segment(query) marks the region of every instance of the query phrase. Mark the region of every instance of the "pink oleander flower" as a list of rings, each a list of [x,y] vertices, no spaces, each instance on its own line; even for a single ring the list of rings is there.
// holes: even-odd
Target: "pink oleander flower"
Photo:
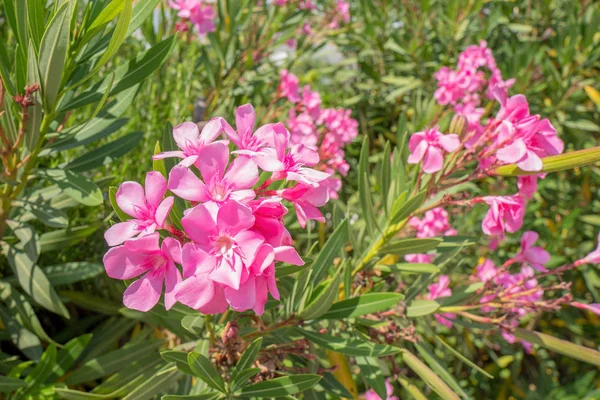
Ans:
[[[180,18],[189,19],[194,9],[199,6],[199,0],[171,0],[167,3],[171,8],[178,11],[177,16]]]
[[[399,397],[393,395],[394,388],[393,387],[391,383],[391,379],[387,378],[385,382],[386,390],[386,399],[384,400],[399,400]],[[373,389],[369,389],[364,395],[366,400],[383,400]]]
[[[519,176],[517,184],[519,190],[519,194],[526,199],[532,199],[535,192],[537,192],[538,186],[537,182],[539,177],[545,176],[545,174],[541,174],[539,175],[531,175]]]
[[[312,116],[317,117],[320,112],[321,98],[319,93],[315,91],[310,90],[310,86],[306,85],[302,92],[302,101],[301,99],[302,104],[305,108]]]
[[[277,150],[278,159],[284,166],[283,170],[278,171],[273,174],[273,179],[285,179],[289,181],[295,181],[310,186],[317,187],[321,181],[327,179],[330,175],[327,173],[310,168],[319,163],[319,154],[315,151],[301,144],[292,145],[286,152],[287,144],[282,142]]]
[[[476,277],[482,282],[487,282],[492,280],[496,277],[497,273],[497,269],[492,260],[486,258],[481,264],[476,267]]]
[[[520,229],[522,225],[525,212],[525,200],[519,195],[511,196],[489,196],[483,197],[483,201],[489,205],[490,207],[482,222],[482,229],[485,234],[490,235],[503,235],[505,231],[513,233]]]
[[[441,170],[444,162],[443,151],[450,152],[456,151],[460,146],[460,141],[457,134],[449,134],[445,135],[440,132],[437,127],[425,131],[412,134],[409,143],[409,149],[411,153],[408,159],[408,164],[417,164],[422,161],[423,163],[423,171],[426,173],[434,173]]]
[[[309,113],[303,112],[297,115],[295,109],[291,108],[289,112],[289,117],[286,123],[291,133],[290,139],[293,144],[303,144],[309,148],[316,149],[319,139],[314,119]]]
[[[357,137],[358,133],[358,121],[352,118],[351,117],[351,110],[341,108],[337,109],[331,108],[321,110],[317,123],[325,125],[328,131],[336,135],[338,139],[343,143],[349,143]]]
[[[214,32],[215,30],[214,18],[216,17],[216,13],[212,6],[199,4],[191,13],[189,20],[193,23],[197,30],[200,35],[205,35],[210,32]]]
[[[187,235],[195,242],[198,249],[206,254],[205,261],[210,267],[208,278],[213,281],[238,290],[242,281],[243,273],[248,273],[247,268],[253,263],[259,248],[264,242],[264,238],[259,234],[250,230],[254,224],[255,219],[250,208],[235,201],[229,200],[219,207],[216,203],[200,204],[187,211],[181,221]]]
[[[160,298],[163,288],[163,282],[165,287],[165,307],[168,311],[176,302],[174,294],[175,286],[182,280],[175,263],[181,264],[181,244],[176,240],[169,237],[165,238],[159,248],[159,232],[127,241],[123,245],[111,248],[104,256],[103,261],[108,276],[115,279],[128,280],[145,274],[133,283],[124,291],[123,302],[126,307],[140,311],[148,311],[154,307]]]
[[[281,97],[286,97],[290,102],[295,103],[299,102],[301,99],[299,91],[299,80],[296,75],[292,74],[287,70],[285,69],[280,71],[280,79],[281,81],[278,88]]]
[[[202,153],[206,149],[222,148],[227,149],[228,141],[224,140],[214,141],[223,131],[220,117],[208,122],[200,132],[198,126],[192,122],[185,122],[176,126],[173,130],[173,137],[180,150],[162,152],[153,156],[153,160],[158,160],[172,157],[183,158],[179,165],[190,166],[197,162]]]
[[[116,200],[117,204],[122,211],[134,219],[115,224],[105,232],[104,236],[109,246],[119,245],[126,241],[138,235],[142,236],[151,234],[157,229],[163,228],[166,219],[174,203],[174,199],[171,195],[163,200],[167,190],[167,182],[160,172],[155,171],[147,172],[144,189],[139,183],[130,181],[121,184],[116,194]]]
[[[343,0],[338,0],[336,4],[336,10],[339,15],[339,16],[343,21],[346,24],[350,22],[350,5],[347,1]]]
[[[410,263],[421,264],[428,264],[432,263],[436,255],[432,254],[408,254],[404,256],[405,260],[406,261]]]
[[[232,128],[227,121],[221,119],[223,129],[229,138],[239,149],[232,153],[244,155],[251,157],[261,169],[271,172],[281,170],[284,166],[278,158],[279,154],[275,151],[281,142],[287,142],[289,134],[282,123],[272,124],[267,124],[260,127],[255,131],[256,114],[253,105],[246,104],[237,108],[236,113],[236,125],[237,131]]]
[[[255,198],[255,192],[252,188],[259,179],[257,166],[251,158],[246,156],[240,156],[234,159],[225,172],[229,157],[229,149],[225,147],[216,147],[203,152],[203,161],[200,165],[201,180],[188,168],[184,166],[174,166],[169,175],[168,188],[176,195],[186,200],[197,202],[215,202],[220,204],[232,200],[245,203]]]
[[[597,315],[600,315],[600,303],[595,303],[587,304],[576,302],[571,302],[570,305],[574,307],[586,310],[593,313]]]
[[[589,263],[596,264],[600,263],[600,233],[598,236],[598,242],[597,247],[594,251],[590,252],[587,256],[582,259],[583,263]]]
[[[327,186],[320,185],[315,187],[307,185],[299,184],[292,188],[284,189],[281,192],[282,198],[291,202],[294,204],[298,221],[301,227],[305,228],[307,220],[315,220],[319,222],[325,222],[326,220],[318,208],[326,204],[329,199],[329,190]]]
[[[441,275],[439,278],[437,283],[433,284],[428,287],[429,293],[424,297],[428,300],[434,300],[438,298],[449,297],[452,295],[452,291],[449,287],[450,282],[449,277],[445,275]],[[443,325],[449,328],[451,328],[453,324],[452,321],[456,318],[455,314],[451,313],[441,313],[435,315],[436,320]]]
[[[550,254],[539,246],[532,246],[538,240],[539,236],[536,232],[528,231],[523,234],[521,241],[521,251],[513,258],[517,262],[521,262],[529,265],[535,269],[542,272],[547,272],[547,269],[543,265],[550,261]]]
[[[312,33],[312,31],[310,23],[308,20],[306,20],[303,25],[302,29],[302,33],[307,36],[310,36]]]

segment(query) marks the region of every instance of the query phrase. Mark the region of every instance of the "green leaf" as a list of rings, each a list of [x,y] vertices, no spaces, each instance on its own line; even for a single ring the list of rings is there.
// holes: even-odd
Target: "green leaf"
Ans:
[[[409,318],[414,318],[423,316],[428,315],[433,313],[439,309],[440,305],[439,303],[433,300],[414,300],[409,305],[406,310],[406,316]]]
[[[299,317],[305,320],[317,319],[326,313],[336,299],[338,298],[341,280],[341,271],[344,269],[340,267],[332,278],[326,282],[326,286],[317,297],[312,300],[310,304],[306,306]]]
[[[152,15],[152,13],[160,1],[161,0],[141,0],[136,3],[133,9],[131,21],[126,36],[130,36],[134,32],[144,23],[146,19]]]
[[[24,210],[30,211],[39,221],[50,227],[61,228],[68,226],[68,218],[65,213],[55,208],[40,202],[37,203],[19,200],[12,203],[16,206],[20,207]]]
[[[8,53],[4,41],[0,41],[0,78],[1,78],[7,93],[12,97],[17,94],[15,86],[10,77],[11,65],[10,67]]]
[[[393,254],[398,256],[402,256],[408,254],[420,254],[435,249],[442,243],[442,239],[436,238],[410,238],[408,239],[395,239],[390,241],[382,247],[378,252],[382,255]]]
[[[160,159],[156,160],[153,159],[153,170],[160,172],[165,178],[169,178],[167,173],[164,159]],[[154,150],[153,155],[157,155],[157,154],[161,153],[160,141],[157,141]]]
[[[26,382],[20,379],[8,377],[0,375],[0,393],[8,393],[12,392],[16,390],[27,386]]]
[[[370,172],[369,169],[369,145],[368,136],[365,136],[363,142],[359,159],[358,174],[359,175],[358,182],[358,187],[359,199],[362,210],[362,214],[369,232],[372,236],[376,231],[377,225],[373,211],[373,206],[371,198],[371,191],[369,181]]]
[[[420,354],[434,372],[442,379],[456,392],[461,396],[465,398],[469,397],[460,386],[453,376],[449,373],[446,367],[444,367],[431,351],[427,349],[424,345],[417,343],[415,346]]]
[[[110,93],[114,95],[126,89],[133,87],[142,81],[150,75],[165,62],[175,44],[176,34],[155,45],[124,65],[117,67],[114,71],[114,80],[113,87]],[[79,95],[74,97],[72,101],[62,104],[59,110],[61,112],[84,106],[95,102],[101,99],[111,79],[110,75],[102,81],[95,85],[89,90]]]
[[[335,257],[339,256],[340,252],[348,239],[348,220],[344,219],[334,231],[329,238],[316,258],[312,266],[313,272],[313,282],[320,282],[321,280],[327,273],[332,264]]]
[[[305,337],[310,341],[315,344],[326,349],[351,356],[367,356],[380,357],[399,353],[401,349],[393,346],[379,344],[358,339],[336,337],[331,335],[304,330],[305,329],[295,328],[295,331]]]
[[[58,353],[55,364],[53,366],[49,380],[50,382],[54,382],[65,375],[71,369],[83,352],[91,340],[93,334],[87,334],[75,338],[66,343],[62,349]]]
[[[406,263],[402,263],[400,264],[396,264],[390,267],[394,270],[397,270],[401,272],[409,273],[424,274],[431,274],[436,273],[440,271],[439,267],[433,264]]]
[[[52,374],[54,366],[56,362],[57,352],[55,344],[50,344],[35,367],[27,377],[25,380],[26,382],[30,383],[30,387],[38,387],[43,385],[46,381]],[[25,394],[29,392],[28,389]]]
[[[37,146],[39,138],[39,133],[42,116],[42,103],[39,91],[37,91],[32,94],[32,100],[33,104],[28,109],[28,115],[26,127],[26,132],[24,142],[28,150],[32,153]],[[40,83],[40,78],[37,60],[37,56],[32,43],[30,42],[28,47],[27,64],[27,78],[28,84]]]
[[[356,317],[386,310],[396,306],[403,298],[403,294],[391,293],[370,293],[364,295],[348,299],[335,303],[326,313],[321,316],[321,319],[339,319]]]
[[[68,46],[69,47],[71,12],[73,8],[70,5],[70,1],[66,1],[58,10],[50,22],[45,32],[40,45],[39,64],[43,97],[43,106],[47,113],[51,113],[54,109],[55,102],[58,94],[67,57]]]
[[[539,345],[562,355],[582,361],[593,365],[600,366],[600,352],[592,348],[581,346],[568,341],[556,338],[552,336],[535,331],[518,328],[514,331],[516,336],[530,343]]]
[[[113,0],[107,5],[103,8],[101,13],[92,21],[88,28],[89,31],[96,31],[104,26],[119,15],[125,6],[125,2],[122,0]]]
[[[245,370],[252,367],[253,364],[257,357],[259,352],[262,348],[263,338],[257,338],[246,348],[242,354],[231,375],[232,380],[235,381],[238,376]]]
[[[494,171],[497,175],[504,176],[512,176],[535,175],[542,173],[556,172],[594,164],[600,161],[600,146],[587,149],[570,152],[559,155],[542,158],[543,166],[541,171],[526,171],[522,170],[515,164],[504,165],[498,168]]]
[[[26,297],[16,290],[9,284],[4,282],[0,282],[0,297],[5,303],[12,315],[19,324],[35,334],[42,339],[48,342],[53,342],[47,334],[43,328],[33,308],[26,298]]]
[[[250,385],[242,389],[239,395],[243,397],[256,397],[260,398],[286,396],[302,392],[316,385],[321,379],[319,375],[305,374],[301,375],[292,375],[281,377],[266,381]]]
[[[102,146],[79,157],[67,164],[64,168],[77,172],[81,172],[86,171],[106,165],[110,164],[118,158],[126,154],[139,144],[144,135],[142,132],[134,132]]]
[[[109,315],[118,315],[122,304],[107,300],[89,293],[85,292],[62,290],[64,291],[60,291],[60,295],[69,299],[74,304],[82,308],[102,314]]]
[[[163,359],[168,362],[175,363],[178,369],[184,373],[190,375],[194,376],[194,373],[188,364],[188,353],[183,351],[169,350],[163,351],[160,354]]]
[[[168,367],[159,371],[153,376],[148,379],[122,399],[125,400],[145,400],[151,398],[159,393],[164,393],[166,389],[172,386],[176,382],[180,372],[174,367]]]
[[[204,328],[205,316],[200,314],[199,315],[185,316],[181,321],[181,326],[188,331],[194,335],[200,335]]]
[[[203,380],[205,382],[211,387],[223,393],[226,392],[224,381],[209,359],[201,354],[194,352],[188,353],[188,364],[196,376]]]
[[[114,31],[111,36],[107,49],[103,53],[99,60],[96,64],[93,71],[97,71],[108,61],[114,56],[124,41],[127,35],[129,26],[132,16],[132,0],[122,0],[118,2],[124,4]]]
[[[131,344],[119,349],[107,353],[89,361],[74,371],[65,379],[65,383],[69,385],[76,385],[85,382],[91,381],[114,373],[130,366],[131,363],[140,358],[147,355],[150,352],[154,352],[163,343],[160,341],[145,341],[141,343]]]
[[[260,368],[250,368],[242,370],[238,374],[235,379],[232,379],[231,388],[230,390],[234,392],[243,387],[249,384],[248,380],[252,377],[256,375],[260,372]]]
[[[407,350],[403,349],[402,352],[402,356],[403,360],[411,370],[413,370],[416,374],[444,400],[460,400],[460,397],[448,387],[444,381],[430,369],[420,360],[414,355]]]
[[[67,262],[69,263],[44,267],[43,270],[50,282],[53,286],[66,285],[70,284],[91,278],[103,273],[105,268],[100,264],[85,262]]]
[[[490,374],[478,366],[472,361],[460,353],[453,347],[447,343],[439,336],[435,335],[435,339],[440,343],[448,350],[463,362],[483,375],[493,380],[494,376]]]
[[[71,228],[65,229],[55,230],[41,235],[40,240],[41,252],[47,252],[66,248],[77,243],[97,231],[104,224],[100,221],[99,223]]]
[[[0,317],[10,336],[11,340],[17,348],[23,352],[29,359],[35,360],[39,360],[42,354],[42,350],[40,341],[38,337],[20,324],[6,308],[0,305]]]
[[[393,209],[392,212],[391,223],[394,224],[399,222],[405,219],[411,215],[415,211],[424,203],[426,199],[427,191],[423,190],[412,197],[407,201],[402,203],[395,212]]]
[[[166,395],[161,397],[161,400],[212,400],[216,399],[220,397],[220,394],[212,393],[206,393],[208,394],[188,395]]]
[[[385,378],[376,358],[368,357],[356,357],[356,363],[360,369],[360,377],[365,380],[368,385],[383,399],[388,397]]]
[[[89,393],[74,390],[58,387],[54,388],[54,390],[62,399],[73,400],[100,400],[109,399],[114,398],[109,395],[105,395]]]
[[[583,130],[583,131],[594,132],[600,132],[600,126],[597,125],[591,121],[581,119],[583,120],[571,121],[566,121],[565,120],[564,125],[572,129]]]
[[[34,46],[36,50],[39,50],[39,45],[45,30],[45,14],[46,12],[43,1],[35,0],[27,0],[26,2],[28,22],[29,35]]]
[[[48,169],[44,170],[39,170],[36,174],[42,178],[47,179],[56,184],[69,196],[80,203],[89,206],[95,206],[103,203],[102,193],[96,184],[87,178],[72,171],[59,169]]]

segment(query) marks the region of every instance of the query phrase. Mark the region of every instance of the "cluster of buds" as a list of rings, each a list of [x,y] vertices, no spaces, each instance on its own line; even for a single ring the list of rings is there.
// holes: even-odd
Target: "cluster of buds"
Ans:
[[[164,289],[164,302],[167,309],[179,302],[206,314],[222,313],[229,307],[237,311],[253,310],[258,315],[263,314],[269,292],[274,299],[280,299],[275,278],[275,262],[283,262],[294,265],[302,265],[303,261],[294,248],[292,238],[285,226],[283,217],[289,212],[283,202],[292,203],[301,226],[305,226],[307,219],[325,220],[318,207],[327,204],[329,190],[326,184],[330,174],[311,168],[319,163],[319,153],[305,146],[291,143],[289,132],[282,123],[264,125],[255,130],[255,113],[252,105],[243,105],[236,110],[236,131],[221,117],[208,122],[200,132],[196,123],[184,122],[173,129],[173,136],[180,150],[155,154],[154,160],[177,156],[183,160],[169,172],[168,181],[158,170],[147,173],[144,187],[136,182],[123,182],[116,194],[116,202],[121,210],[132,218],[112,226],[104,235],[111,248],[104,257],[104,265],[109,276],[116,279],[127,280],[142,276],[127,288],[124,294],[124,306],[146,312],[156,305]],[[182,230],[177,229],[168,219],[175,200],[173,196],[164,197],[168,191],[187,202],[188,208],[183,211]],[[160,242],[160,232],[167,236]]]
[[[321,108],[322,101],[319,93],[310,89],[310,85],[306,85],[301,89],[299,85],[299,78],[286,70],[282,70],[280,74],[281,80],[278,89],[278,97],[287,99],[291,104],[286,124],[289,128],[291,133],[291,142],[297,144],[303,144],[318,153],[321,161],[317,168],[331,175],[325,183],[329,188],[329,195],[333,198],[337,198],[337,193],[341,187],[341,179],[335,176],[335,171],[345,177],[349,170],[349,166],[345,159],[344,146],[354,140],[358,134],[358,122],[351,117],[351,110],[340,108]]]
[[[34,101],[32,95],[40,89],[39,84],[35,83],[30,85],[25,86],[25,94],[18,94],[13,97],[14,102],[22,108],[26,108],[34,105]]]

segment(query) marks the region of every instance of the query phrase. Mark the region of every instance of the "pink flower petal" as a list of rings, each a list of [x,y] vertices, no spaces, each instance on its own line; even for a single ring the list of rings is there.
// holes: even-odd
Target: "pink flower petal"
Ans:
[[[225,175],[224,180],[230,184],[234,190],[247,189],[255,185],[259,178],[258,173],[258,169],[255,162],[249,157],[243,156],[239,156],[234,159]]]
[[[168,310],[177,302],[175,289],[177,285],[181,282],[181,276],[178,270],[173,263],[166,269],[164,278],[165,284],[165,290],[164,301],[166,310]]]
[[[256,115],[253,106],[250,104],[246,104],[237,108],[236,113],[236,128],[239,135],[242,140],[250,137],[253,131],[255,123]]]
[[[215,286],[205,273],[188,278],[177,284],[174,293],[176,300],[189,307],[197,310],[209,304],[213,299],[215,292]]]
[[[164,196],[167,190],[167,182],[164,176],[160,172],[156,171],[151,171],[146,174],[145,185],[145,194],[146,200],[148,205],[154,209],[158,207]]]
[[[444,160],[441,150],[436,147],[430,146],[425,153],[423,160],[423,171],[426,173],[434,173],[439,171],[442,169]]]
[[[287,263],[289,264],[301,266],[304,265],[304,262],[297,252],[295,248],[291,246],[280,246],[274,248],[275,260]]]
[[[169,196],[162,201],[158,207],[156,211],[155,216],[156,223],[160,229],[162,228],[166,219],[167,218],[172,207],[174,203],[174,196]]]
[[[133,217],[143,219],[147,208],[144,190],[138,182],[128,181],[121,184],[116,194],[116,201],[120,209],[127,214]]]
[[[215,142],[204,147],[200,155],[199,170],[200,168],[201,175],[205,183],[208,183],[215,176],[220,179],[223,175],[227,166],[229,159],[229,150],[228,146],[221,142]]]
[[[147,256],[144,254],[129,250],[121,246],[110,248],[103,258],[103,263],[108,276],[114,279],[126,280],[134,278],[140,275],[148,270],[147,261]]]
[[[192,243],[188,243],[183,247],[182,256],[182,262],[184,279],[194,275],[206,275],[216,268],[216,261],[214,257],[210,255],[204,250],[197,245]]]
[[[190,154],[193,152],[187,150],[192,150],[194,146],[198,141],[199,134],[200,134],[198,126],[192,122],[184,122],[174,127],[173,132],[173,136],[175,141],[180,149],[184,150],[186,153]]]
[[[147,312],[155,306],[160,298],[162,291],[162,285],[163,281],[162,277],[153,277],[150,272],[130,285],[125,291],[123,297],[123,303],[128,308],[144,312]]]
[[[191,201],[207,201],[208,199],[205,190],[205,184],[188,168],[180,165],[173,167],[169,174],[168,188],[176,195],[184,199]]]
[[[211,213],[205,205],[201,204],[189,209],[186,215],[182,218],[181,222],[187,235],[197,243],[203,245],[209,245],[209,237],[218,233],[216,224],[213,219]]]
[[[226,232],[233,237],[243,230],[250,229],[254,223],[255,219],[250,208],[234,201],[228,201],[219,209],[217,217],[217,227],[219,232]]]
[[[256,284],[254,276],[250,276],[246,282],[240,286],[238,290],[227,287],[224,289],[227,300],[230,306],[236,311],[241,312],[253,308],[255,304],[256,300]]]
[[[116,246],[121,244],[127,240],[130,239],[140,233],[141,231],[136,222],[132,220],[128,221],[122,222],[116,224],[111,227],[105,232],[104,237],[107,242],[109,246]]]

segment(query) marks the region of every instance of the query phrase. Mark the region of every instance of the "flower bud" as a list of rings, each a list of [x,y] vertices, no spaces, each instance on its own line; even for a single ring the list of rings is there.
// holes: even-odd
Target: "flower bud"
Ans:
[[[449,133],[458,134],[462,141],[463,136],[467,133],[468,122],[465,116],[459,114],[455,114],[452,119],[450,123],[449,129]]]

